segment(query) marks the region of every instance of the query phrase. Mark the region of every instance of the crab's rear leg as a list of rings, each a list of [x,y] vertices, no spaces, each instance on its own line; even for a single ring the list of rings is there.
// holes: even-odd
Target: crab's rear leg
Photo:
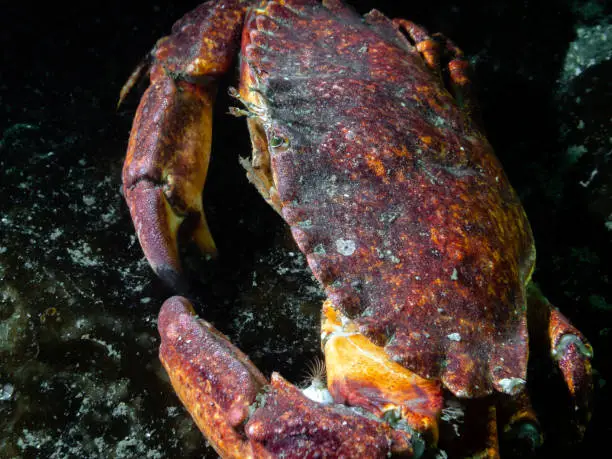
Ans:
[[[539,422],[536,413],[531,404],[531,400],[527,391],[523,390],[522,392],[510,396],[503,394],[498,395],[497,408],[500,439],[504,445],[512,450],[515,456],[520,457],[531,457],[543,443],[543,437]]]
[[[549,302],[534,283],[530,283],[528,287],[528,308],[531,322],[534,326],[533,337],[545,341],[552,357],[559,368],[575,404],[576,417],[579,435],[583,434],[591,415],[591,398],[593,389],[591,360],[593,356],[593,349],[582,333],[573,326],[566,317]],[[536,333],[541,329],[542,333]]]
[[[423,58],[427,66],[443,81],[447,81],[449,88],[457,103],[468,116],[479,128],[483,127],[478,103],[472,87],[470,75],[471,67],[462,50],[451,40],[438,32],[430,36],[425,28],[405,19],[397,18],[392,20],[397,28],[407,35]]]
[[[235,56],[247,3],[239,0],[216,0],[202,5],[186,15],[174,25],[172,35],[160,39],[147,62],[151,83],[142,98],[134,120],[123,171],[124,192],[145,256],[156,273],[167,282],[175,286],[180,279],[180,263],[177,238],[180,227],[186,222],[185,232],[194,239],[203,252],[213,255],[216,250],[203,212],[201,195],[205,182],[210,154],[212,121],[212,108],[218,79],[228,71]],[[145,68],[141,65],[127,82],[121,93],[121,101]]]

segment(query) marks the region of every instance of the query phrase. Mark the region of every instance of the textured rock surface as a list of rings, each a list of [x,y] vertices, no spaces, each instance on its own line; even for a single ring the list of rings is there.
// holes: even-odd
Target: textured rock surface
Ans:
[[[157,359],[156,315],[163,300],[172,293],[162,287],[144,262],[120,193],[120,171],[137,96],[118,112],[113,109],[121,86],[138,60],[194,2],[109,2],[97,7],[80,6],[67,12],[54,3],[42,12],[14,3],[0,17],[1,58],[0,88],[0,456],[5,457],[214,457],[175,397]],[[391,16],[404,16],[453,38],[473,59],[486,127],[491,140],[530,217],[539,250],[536,277],[546,295],[587,335],[595,349],[596,412],[585,442],[577,451],[563,445],[564,388],[547,365],[533,365],[533,395],[549,440],[542,455],[580,453],[585,457],[612,434],[609,428],[612,326],[610,215],[612,211],[610,172],[611,63],[602,43],[612,43],[611,10],[607,2],[562,2],[551,12],[548,2],[497,1],[473,8],[458,2],[437,1],[401,6],[396,2],[376,2],[376,6]],[[236,131],[247,133],[241,121],[224,115],[229,100],[221,98],[210,184],[205,194],[210,224],[220,249],[220,260],[207,264],[191,250],[185,267],[193,274],[193,296],[199,303],[200,313],[226,333],[268,374],[274,369],[294,381],[304,377],[301,369],[317,353],[320,292],[278,218],[247,183],[236,156],[249,153],[248,139],[237,140]],[[371,0],[354,2],[364,12],[375,5]]]

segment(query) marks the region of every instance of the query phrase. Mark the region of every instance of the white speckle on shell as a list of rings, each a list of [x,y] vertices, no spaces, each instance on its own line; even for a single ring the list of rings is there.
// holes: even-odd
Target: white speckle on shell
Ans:
[[[335,241],[336,248],[339,253],[346,256],[350,256],[354,253],[356,249],[356,245],[353,240],[345,239],[340,238]]]
[[[526,383],[525,379],[518,378],[512,377],[514,378],[507,378],[501,379],[498,383],[504,393],[511,395],[517,394],[522,390]]]

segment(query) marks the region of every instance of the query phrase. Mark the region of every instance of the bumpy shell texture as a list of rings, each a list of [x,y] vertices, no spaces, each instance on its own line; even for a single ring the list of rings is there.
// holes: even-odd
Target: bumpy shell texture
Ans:
[[[489,143],[447,90],[438,74],[430,70],[409,40],[383,15],[375,11],[363,18],[336,2],[292,1],[283,6],[273,2],[248,14],[242,53],[242,74],[248,71],[259,106],[253,108],[265,128],[269,144],[273,177],[282,205],[282,213],[316,277],[323,283],[328,297],[376,343],[383,346],[390,357],[424,377],[439,378],[448,389],[460,396],[483,396],[494,389],[512,394],[521,388],[526,375],[527,339],[525,308],[525,285],[533,268],[535,256],[530,228],[520,203]]]

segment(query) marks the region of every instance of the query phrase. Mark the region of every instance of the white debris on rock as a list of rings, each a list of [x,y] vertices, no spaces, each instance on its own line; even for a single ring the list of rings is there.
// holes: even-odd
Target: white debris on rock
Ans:
[[[76,264],[87,267],[92,267],[101,266],[103,263],[98,257],[94,256],[91,246],[85,241],[80,241],[80,246],[73,248],[68,248],[67,250],[69,254],[72,261]]]
[[[578,26],[576,29],[576,40],[570,44],[564,63],[561,76],[561,82],[566,83],[580,75],[589,68],[602,62],[612,59],[612,24],[604,24],[592,26]]]
[[[13,396],[14,392],[14,387],[11,383],[6,383],[1,386],[0,387],[0,401],[6,401],[10,400]]]

